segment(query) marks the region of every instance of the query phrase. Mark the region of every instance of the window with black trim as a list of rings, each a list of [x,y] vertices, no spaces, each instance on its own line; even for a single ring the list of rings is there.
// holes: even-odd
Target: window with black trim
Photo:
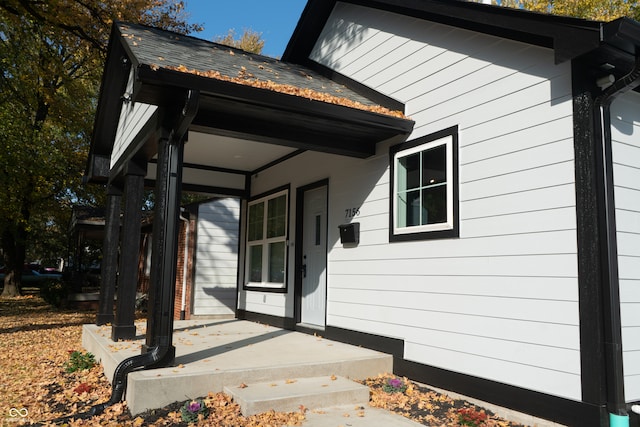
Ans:
[[[398,241],[454,237],[459,236],[458,203],[458,169],[457,162],[458,142],[456,126],[418,139],[394,146],[390,150],[391,176],[391,190],[390,241]]]
[[[246,273],[245,284],[250,287],[285,288],[286,259],[287,224],[288,212],[288,190],[284,190],[252,201],[248,202]]]

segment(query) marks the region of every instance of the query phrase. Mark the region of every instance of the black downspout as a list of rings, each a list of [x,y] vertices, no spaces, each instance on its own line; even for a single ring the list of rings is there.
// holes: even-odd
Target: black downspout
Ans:
[[[610,423],[617,417],[627,417],[628,415],[624,391],[624,378],[623,367],[619,283],[614,191],[610,107],[615,98],[640,84],[640,57],[637,57],[632,71],[604,91],[594,102],[594,112],[596,128],[596,172],[600,175],[598,181],[602,187],[598,193],[598,204],[602,209],[599,226],[602,275],[602,283],[604,338],[604,353],[606,364],[606,390],[607,406],[610,416]]]
[[[158,154],[156,188],[156,204],[154,210],[154,221],[152,242],[153,246],[146,339],[141,352],[147,352],[158,346],[166,347],[166,352],[161,360],[151,367],[166,366],[174,362],[175,348],[172,343],[176,277],[178,238],[178,230],[180,222],[180,208],[184,139],[189,125],[197,113],[199,98],[199,92],[191,90],[187,93],[185,106],[178,115],[170,114],[168,119],[179,117],[178,122],[163,123],[164,129],[173,129],[169,132],[163,131],[158,142]]]
[[[147,345],[143,347],[143,353],[126,359],[119,363],[114,372],[112,383],[112,394],[109,401],[93,406],[89,411],[79,414],[66,416],[45,423],[60,423],[75,419],[87,419],[103,413],[106,408],[121,401],[126,390],[128,374],[136,369],[155,367],[164,364],[168,358],[173,359],[172,348],[173,305],[168,309],[168,305],[173,303],[173,294],[171,289],[171,293],[162,295],[164,302],[158,302],[157,306],[162,307],[163,313],[157,313],[156,320],[159,320],[154,328],[156,336],[150,337],[151,328],[147,325]],[[181,144],[190,124],[194,118],[198,108],[199,96],[199,91],[188,90],[184,107],[180,113],[176,122],[172,124],[173,131],[171,132],[167,141],[171,145]],[[173,289],[175,285],[176,248],[173,249],[174,257],[170,260],[165,260],[162,255],[158,257],[154,255],[151,259],[157,258],[156,265],[157,271],[163,273],[163,269],[157,267],[158,264],[173,264],[173,278],[158,276],[156,280],[161,280],[163,285]],[[175,213],[172,223],[177,223],[179,214],[179,194],[167,190],[166,201],[178,203],[177,209],[173,209],[167,204],[167,214]],[[172,182],[179,188],[182,165],[169,162],[171,167],[170,173]],[[172,155],[170,159],[181,160],[181,156]],[[178,153],[182,152],[181,147],[173,147],[178,149]],[[177,244],[175,237],[172,241]],[[149,310],[155,309],[150,305]],[[42,423],[37,423],[33,425],[42,425]],[[152,281],[151,286],[155,286]],[[149,342],[153,343],[150,347]],[[163,247],[167,247],[166,243]]]

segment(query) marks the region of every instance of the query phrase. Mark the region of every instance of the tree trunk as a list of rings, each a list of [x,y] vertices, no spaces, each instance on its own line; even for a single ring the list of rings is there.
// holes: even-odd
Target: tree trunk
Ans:
[[[23,224],[6,224],[2,232],[2,243],[4,255],[5,270],[4,287],[1,297],[12,297],[20,295],[22,272],[24,267],[26,251],[26,237],[27,231]]]
[[[19,296],[20,294],[19,288],[14,279],[14,273],[7,271],[5,275],[4,282],[4,287],[1,297],[12,297]]]

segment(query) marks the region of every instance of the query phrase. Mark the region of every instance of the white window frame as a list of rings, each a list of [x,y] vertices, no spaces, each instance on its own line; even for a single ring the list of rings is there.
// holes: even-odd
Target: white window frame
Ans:
[[[247,205],[247,210],[245,262],[245,288],[286,289],[287,278],[288,254],[287,248],[288,238],[289,202],[289,190],[285,189],[251,200]],[[268,215],[268,204],[269,200],[276,199],[284,195],[285,197],[284,235],[269,238],[267,237]],[[269,276],[269,260],[270,256],[269,249],[272,243],[284,243],[284,249],[283,282],[271,282],[267,280]],[[260,203],[264,203],[263,222],[263,230],[262,239],[251,241],[249,239],[249,223],[251,207]],[[251,258],[250,254],[251,248],[257,246],[262,246],[262,261],[261,282],[251,281]]]
[[[391,200],[390,241],[428,239],[458,236],[457,189],[458,184],[457,169],[457,126],[416,140],[392,147],[390,159],[392,163],[392,185],[390,194]],[[399,209],[398,202],[399,174],[402,169],[399,165],[401,159],[414,154],[431,150],[445,145],[446,159],[446,221],[432,224],[406,226],[402,227],[398,226],[398,215]],[[422,189],[427,187],[418,187]]]

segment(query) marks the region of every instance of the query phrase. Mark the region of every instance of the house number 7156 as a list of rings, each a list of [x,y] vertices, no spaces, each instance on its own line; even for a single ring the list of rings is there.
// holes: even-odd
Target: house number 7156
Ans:
[[[345,218],[352,218],[359,215],[360,213],[360,209],[359,207],[355,207],[353,208],[349,208],[345,209]]]

